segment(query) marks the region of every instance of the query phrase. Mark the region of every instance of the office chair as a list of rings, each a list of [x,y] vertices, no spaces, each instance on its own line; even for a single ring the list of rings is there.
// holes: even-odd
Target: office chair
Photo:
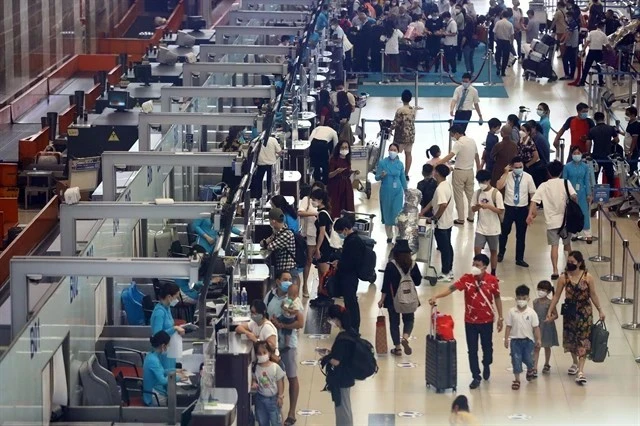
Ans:
[[[120,373],[125,376],[140,377],[142,376],[142,366],[144,362],[144,356],[143,352],[134,349],[117,346],[114,345],[113,341],[107,341],[104,348],[104,352],[107,363],[107,369],[111,371],[114,376],[116,376]],[[116,351],[133,353],[139,356],[141,363],[140,365],[124,359],[118,358]],[[124,366],[119,366],[119,364],[124,364]]]
[[[145,325],[150,325],[150,321],[155,305],[150,295],[145,295],[142,300],[142,305],[144,316],[145,321]]]
[[[79,370],[79,373],[83,389],[82,401],[85,406],[121,406],[121,395],[115,377],[107,370],[99,364],[96,356],[92,354],[87,362],[83,362]]]
[[[121,390],[122,400],[123,405],[127,407],[141,407],[145,406],[142,396],[144,394],[150,394],[156,401],[156,405],[160,406],[158,397],[154,392],[144,391],[143,386],[143,379],[136,377],[124,377],[121,371],[116,378],[116,380]],[[135,394],[132,397],[131,393]]]

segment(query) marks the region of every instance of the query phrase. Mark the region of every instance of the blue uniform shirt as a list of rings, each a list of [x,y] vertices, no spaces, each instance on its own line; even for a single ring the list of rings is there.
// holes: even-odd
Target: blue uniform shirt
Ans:
[[[161,303],[157,303],[154,308],[150,321],[151,329],[151,334],[152,336],[162,330],[166,332],[171,336],[175,331],[174,326],[175,324],[172,315],[170,307],[165,305]]]
[[[195,219],[189,226],[190,230],[196,236],[194,244],[200,245],[204,249],[206,253],[211,253],[219,234],[219,232],[213,228],[213,224],[210,218]],[[241,232],[233,226],[231,232],[240,236]],[[205,237],[206,234],[213,239],[213,244],[209,243]]]
[[[167,395],[167,375],[169,370],[165,368],[165,362],[166,356],[162,354],[158,354],[155,350],[146,355],[143,366],[143,390],[145,391],[143,394],[143,401],[146,406],[155,405],[155,398],[149,393],[154,391],[165,396]]]

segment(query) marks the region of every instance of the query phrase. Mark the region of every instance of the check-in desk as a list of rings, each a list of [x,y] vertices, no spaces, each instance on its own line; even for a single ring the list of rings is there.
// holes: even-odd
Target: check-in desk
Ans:
[[[300,198],[300,186],[302,182],[302,177],[301,173],[297,171],[284,171],[282,180],[280,183],[280,195],[294,197],[295,201],[294,206],[299,204]]]
[[[237,425],[248,425],[251,405],[250,395],[253,343],[245,337],[238,335],[234,332],[230,332],[228,338],[228,349],[224,350],[219,347],[216,359],[216,371],[215,375],[216,389],[221,388],[232,388],[236,390],[237,394]],[[204,423],[192,423],[192,425],[199,425]],[[206,423],[208,425],[217,423]]]
[[[308,171],[310,167],[309,160],[309,153],[310,141],[306,140],[293,141],[293,147],[288,149],[287,152],[288,156],[285,162],[285,170],[294,171],[298,171],[301,175],[302,183],[306,184],[310,184],[308,177]]]
[[[191,415],[190,426],[229,426],[243,424],[238,422],[238,392],[233,388],[220,388],[216,387],[213,394],[214,402],[205,403],[198,401]]]
[[[202,29],[204,30],[192,31],[194,30],[181,30],[191,36],[195,38],[195,45],[210,44],[214,43],[215,30]],[[174,33],[160,40],[161,43],[172,44],[176,42],[177,38],[177,34]]]
[[[269,266],[263,263],[263,264],[249,264],[246,276],[238,274],[233,279],[239,283],[240,288],[246,288],[248,301],[250,303],[256,299],[263,299],[267,290],[267,285],[270,274]]]
[[[171,83],[151,83],[147,86],[142,83],[130,83],[126,89],[128,92],[131,99],[135,99],[136,102],[140,104],[150,100],[159,100],[161,97],[161,89],[164,87],[171,86]]]

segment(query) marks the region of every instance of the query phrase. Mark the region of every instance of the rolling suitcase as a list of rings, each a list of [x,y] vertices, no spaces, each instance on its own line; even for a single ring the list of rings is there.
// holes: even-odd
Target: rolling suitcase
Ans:
[[[457,367],[456,344],[456,340],[450,340],[446,341],[437,339],[435,326],[436,312],[436,307],[433,306],[431,316],[431,330],[426,340],[426,354],[425,371],[426,385],[434,387],[437,393],[442,392],[450,388],[456,393],[457,381]]]

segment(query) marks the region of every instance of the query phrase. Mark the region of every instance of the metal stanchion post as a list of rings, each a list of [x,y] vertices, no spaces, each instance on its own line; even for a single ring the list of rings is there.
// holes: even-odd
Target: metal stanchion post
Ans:
[[[588,105],[592,105],[593,99],[593,92],[594,88],[593,81],[593,73],[589,72],[589,70],[583,70],[583,72],[587,72],[588,74],[588,87],[587,91],[588,97]]]
[[[386,78],[385,80],[385,60],[384,49],[381,49],[380,54],[381,52],[381,82],[380,80],[379,84],[385,84],[389,82]]]
[[[629,240],[623,240],[622,243],[623,249],[622,272],[622,276],[621,293],[620,297],[614,298],[610,301],[615,304],[626,305],[633,303],[633,300],[626,297],[627,295],[628,273],[627,274],[628,262],[629,257],[627,252],[629,247]]]
[[[565,148],[565,144],[563,139],[561,139],[560,144],[560,151],[559,149],[560,157],[560,161],[563,165],[565,162],[565,157],[564,152]]]
[[[435,85],[442,85],[444,84],[443,80],[444,72],[444,50],[441,49],[438,54],[440,58],[440,81],[435,83]]]
[[[634,263],[633,267],[634,273],[634,280],[633,301],[632,322],[623,324],[621,328],[628,330],[640,330],[639,306],[640,288],[640,263]]]
[[[596,256],[593,256],[588,259],[594,262],[607,262],[611,260],[610,258],[602,255],[602,248],[603,230],[602,217],[604,213],[602,209],[602,203],[598,203],[598,225],[597,229],[598,229],[597,247],[598,251]]]
[[[493,53],[492,49],[487,51],[486,59],[488,62],[488,81],[484,83],[484,85],[489,86],[493,86],[494,84],[492,81],[492,74]]]
[[[616,259],[615,250],[615,241],[617,224],[618,223],[614,220],[610,222],[611,227],[610,232],[610,271],[608,275],[601,276],[600,280],[607,282],[620,282],[623,278],[620,276],[615,274],[615,263]]]
[[[414,97],[415,109],[418,110],[422,110],[423,108],[418,105],[419,89],[419,73],[416,69],[415,76],[415,81],[414,92],[415,90]]]

